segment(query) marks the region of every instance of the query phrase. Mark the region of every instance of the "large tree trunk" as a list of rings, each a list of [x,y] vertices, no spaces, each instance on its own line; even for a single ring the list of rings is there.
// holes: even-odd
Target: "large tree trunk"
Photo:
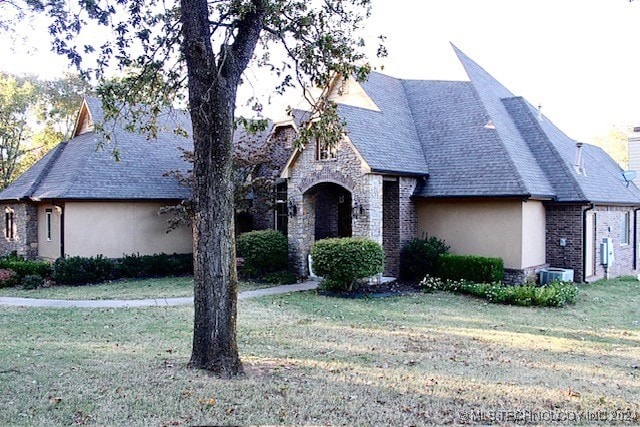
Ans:
[[[190,110],[193,128],[194,152],[194,304],[195,308],[192,356],[189,363],[190,367],[210,370],[222,377],[230,377],[243,372],[238,353],[236,334],[237,298],[237,277],[235,265],[235,249],[233,216],[232,151],[233,117],[239,75],[223,75],[217,71],[209,36],[207,1],[182,0],[183,48],[188,69]]]
[[[229,377],[242,372],[242,366],[238,354],[236,337],[237,289],[237,278],[235,264],[234,215],[234,202],[231,172],[232,162],[233,101],[222,91],[213,89],[209,105],[201,104],[197,111],[192,111],[194,134],[194,172],[196,177],[195,194],[194,247],[194,299],[195,309],[193,347],[190,366],[211,370],[223,377]],[[201,134],[206,129],[207,133]]]

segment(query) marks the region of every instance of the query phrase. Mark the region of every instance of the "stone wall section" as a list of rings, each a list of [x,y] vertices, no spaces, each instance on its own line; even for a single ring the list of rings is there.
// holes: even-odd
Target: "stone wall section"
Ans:
[[[347,140],[342,140],[337,147],[337,158],[333,160],[316,160],[315,146],[311,143],[297,154],[288,172],[288,198],[297,206],[297,216],[289,218],[288,236],[291,262],[297,274],[303,277],[308,276],[307,257],[314,242],[315,232],[315,216],[317,200],[313,187],[326,182],[337,184],[350,192],[352,204],[362,205],[362,212],[352,216],[352,235],[366,237],[382,244],[382,176],[370,174],[366,165]]]
[[[2,236],[0,239],[0,256],[15,251],[20,255],[33,259],[37,257],[38,253],[38,230],[37,209],[36,205],[24,203],[17,203],[13,204],[3,204],[2,215]],[[8,238],[6,231],[6,218],[5,214],[8,210],[13,212],[14,223],[13,226],[13,238]]]
[[[265,180],[263,185],[259,185],[257,191],[254,191],[254,198],[252,203],[251,212],[253,219],[252,228],[256,230],[275,229],[274,194],[271,190],[279,178],[281,171],[293,152],[296,133],[292,127],[277,127],[268,140],[265,146],[266,151],[265,156],[268,160],[257,167],[255,178]]]

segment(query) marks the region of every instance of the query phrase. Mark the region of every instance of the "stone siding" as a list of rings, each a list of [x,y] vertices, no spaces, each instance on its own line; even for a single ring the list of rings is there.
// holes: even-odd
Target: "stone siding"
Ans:
[[[0,251],[2,255],[15,251],[20,255],[33,259],[37,257],[38,253],[38,231],[37,208],[35,205],[24,203],[17,203],[13,204],[4,204],[2,211],[3,215],[2,220],[2,237],[0,240]],[[6,217],[4,214],[9,210],[13,211],[13,238],[8,238],[6,231]]]
[[[368,173],[367,167],[348,141],[344,140],[337,145],[337,158],[333,160],[316,160],[315,148],[311,143],[298,153],[288,172],[288,198],[297,206],[297,216],[289,218],[288,234],[291,262],[296,272],[301,276],[308,276],[307,258],[316,236],[316,209],[322,209],[322,215],[327,214],[324,210],[329,204],[320,198],[329,197],[326,192],[319,191],[323,188],[331,188],[326,184],[336,184],[351,194],[351,206],[357,205],[362,207],[362,211],[355,212],[351,219],[352,236],[366,237],[383,244],[383,208],[382,204],[383,194],[383,185],[382,176]]]
[[[293,152],[296,135],[295,131],[290,127],[277,127],[266,143],[266,151],[265,155],[268,160],[257,167],[254,179],[263,184],[254,191],[254,197],[250,211],[252,215],[252,228],[256,230],[275,229],[274,194],[272,190],[279,176],[282,169]]]
[[[504,274],[503,283],[512,285],[527,284],[532,284],[538,282],[538,275],[541,270],[549,267],[549,264],[544,264],[537,266],[529,267],[525,269],[504,269]]]

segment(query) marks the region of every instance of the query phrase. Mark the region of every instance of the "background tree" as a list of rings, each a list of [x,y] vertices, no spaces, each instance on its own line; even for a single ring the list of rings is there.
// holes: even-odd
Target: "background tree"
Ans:
[[[622,169],[627,170],[629,161],[628,156],[628,137],[631,133],[631,126],[613,126],[609,131],[606,136],[599,136],[594,139],[594,144],[600,147],[605,151],[619,164]]]
[[[369,13],[370,0],[182,0],[178,3],[134,0],[130,1],[79,1],[73,5],[67,2],[28,1],[33,9],[46,12],[52,20],[49,30],[54,39],[53,48],[87,73],[102,79],[111,66],[127,75],[101,87],[99,91],[108,118],[125,113],[133,120],[149,103],[155,113],[176,100],[187,99],[193,127],[194,155],[194,189],[191,207],[194,220],[194,301],[195,308],[193,346],[189,366],[211,370],[226,378],[242,372],[236,340],[237,285],[233,220],[232,142],[237,93],[244,71],[251,63],[269,68],[278,79],[275,91],[280,92],[296,84],[328,88],[336,73],[364,78],[370,70],[361,51],[365,43],[354,34]],[[342,136],[341,123],[329,101],[320,100],[313,104],[323,115],[320,124],[303,133],[303,137],[317,136],[327,138],[330,143]],[[86,58],[92,59],[95,66],[92,70],[81,66]],[[90,29],[92,39],[81,39],[84,28]],[[143,130],[153,133],[153,125],[142,123]],[[108,26],[114,31],[95,31],[98,26]],[[283,56],[274,55],[276,45],[282,48]]]
[[[2,189],[4,188],[60,142],[70,137],[83,94],[90,92],[90,86],[77,75],[67,74],[63,78],[43,81],[33,76],[16,76],[0,73],[0,175]]]

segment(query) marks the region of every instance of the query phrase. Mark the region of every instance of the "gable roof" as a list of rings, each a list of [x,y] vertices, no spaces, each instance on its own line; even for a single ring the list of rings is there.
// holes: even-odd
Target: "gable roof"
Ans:
[[[425,176],[413,196],[421,198],[467,197],[512,197],[546,199],[561,202],[640,204],[640,193],[633,183],[628,185],[622,178],[622,170],[602,149],[588,144],[581,145],[583,164],[586,174],[574,167],[577,149],[576,142],[567,136],[522,98],[514,95],[487,72],[453,45],[454,50],[468,75],[470,81],[401,80],[372,71],[369,80],[360,85],[379,110],[361,108],[351,105],[339,105],[339,111],[346,120],[349,139],[374,172]]]
[[[193,150],[192,140],[173,132],[178,126],[191,134],[190,117],[184,112],[172,110],[162,113],[158,119],[159,130],[157,138],[149,140],[139,134],[126,131],[121,123],[104,123],[101,101],[95,98],[85,98],[73,138],[58,145],[22,175],[0,194],[0,200],[80,199],[85,200],[100,199],[104,200],[135,199],[152,200],[185,199],[190,195],[190,189],[182,185],[174,178],[164,174],[176,170],[184,171],[189,167],[181,157],[182,149]],[[106,140],[104,134],[95,130],[95,125],[101,123],[110,134],[111,141]],[[113,155],[113,148],[118,150],[119,162]]]

